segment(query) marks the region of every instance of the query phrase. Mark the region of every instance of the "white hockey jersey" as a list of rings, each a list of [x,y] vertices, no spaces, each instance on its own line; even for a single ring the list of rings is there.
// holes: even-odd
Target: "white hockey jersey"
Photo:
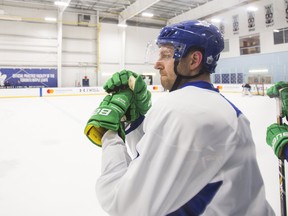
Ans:
[[[132,151],[137,154],[132,161],[121,138],[114,131],[108,131],[103,137],[102,173],[97,182],[96,189],[98,199],[102,207],[112,216],[194,216],[198,215],[213,216],[270,216],[275,215],[272,209],[266,200],[263,181],[257,163],[254,143],[252,137],[249,122],[243,114],[231,103],[227,100],[209,83],[200,81],[188,83],[180,89],[169,93],[157,100],[146,116],[143,122],[139,121],[132,124],[126,138]]]

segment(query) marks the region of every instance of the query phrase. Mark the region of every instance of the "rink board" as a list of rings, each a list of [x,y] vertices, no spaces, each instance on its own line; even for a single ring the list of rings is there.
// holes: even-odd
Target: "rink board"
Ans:
[[[97,95],[101,95],[106,94],[102,86],[101,87],[72,87],[56,88],[58,87],[52,88],[14,88],[0,89],[0,98],[11,98],[32,97],[42,97],[65,96],[74,96]],[[214,84],[215,87],[219,89],[220,92],[227,93],[242,93],[242,89],[243,89],[241,84]],[[251,85],[251,94],[261,94],[262,91],[265,94],[267,90],[272,84],[265,84],[264,86],[262,85],[254,86],[256,85]],[[147,87],[152,93],[161,92],[165,91],[161,85],[151,85]]]

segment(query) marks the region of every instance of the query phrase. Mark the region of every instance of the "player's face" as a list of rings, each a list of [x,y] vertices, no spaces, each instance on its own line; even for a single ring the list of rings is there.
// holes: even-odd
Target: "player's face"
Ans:
[[[172,87],[176,78],[176,74],[174,72],[174,57],[173,59],[174,54],[174,50],[173,46],[169,45],[162,45],[159,50],[159,56],[154,66],[154,68],[159,70],[160,76],[161,84],[164,88],[165,89],[170,90]]]

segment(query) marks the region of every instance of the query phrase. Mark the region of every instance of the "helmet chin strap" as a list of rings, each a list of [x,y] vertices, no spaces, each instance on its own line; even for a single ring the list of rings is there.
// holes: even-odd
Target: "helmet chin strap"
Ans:
[[[176,75],[177,76],[175,81],[174,82],[174,83],[170,91],[171,92],[177,89],[178,89],[178,88],[180,84],[183,79],[191,79],[199,77],[199,76],[204,73],[203,72],[202,67],[198,74],[196,74],[192,76],[184,76],[180,74],[179,73],[177,69],[179,62],[179,60],[175,60],[174,63],[174,72]]]

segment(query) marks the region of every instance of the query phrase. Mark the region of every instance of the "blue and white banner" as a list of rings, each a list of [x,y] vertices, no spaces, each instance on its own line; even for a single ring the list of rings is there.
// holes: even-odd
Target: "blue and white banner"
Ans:
[[[239,34],[239,15],[234,15],[232,16],[233,22],[233,34],[236,35],[234,34]]]
[[[57,69],[53,68],[53,69],[27,68],[0,68],[0,86],[26,87],[57,87]]]
[[[266,27],[270,27],[274,25],[274,17],[273,4],[268,4],[270,5],[266,5],[264,6],[265,10],[265,21]]]
[[[248,26],[249,32],[251,31],[255,31],[255,12],[253,11],[249,11],[247,12],[248,14]]]

